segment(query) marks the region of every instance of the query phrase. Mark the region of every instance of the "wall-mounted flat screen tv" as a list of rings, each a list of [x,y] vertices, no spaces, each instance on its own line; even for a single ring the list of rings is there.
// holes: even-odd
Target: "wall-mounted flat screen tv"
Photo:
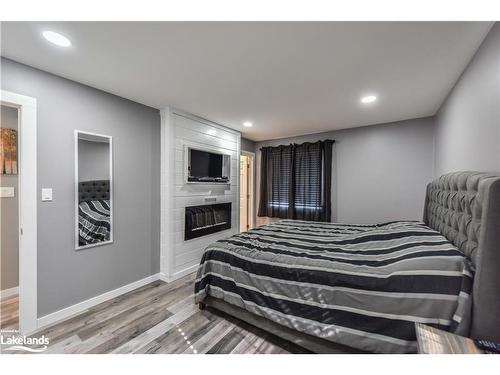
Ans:
[[[229,180],[229,172],[228,167],[230,156],[228,155],[189,148],[188,153],[189,164],[188,167],[188,182],[220,182],[227,183]]]

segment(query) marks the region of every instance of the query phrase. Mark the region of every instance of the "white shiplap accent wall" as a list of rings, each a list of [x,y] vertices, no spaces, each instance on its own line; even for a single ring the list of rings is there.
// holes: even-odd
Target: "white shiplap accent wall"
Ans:
[[[239,232],[239,159],[241,143],[241,137],[240,133],[203,119],[171,108],[165,108],[161,113],[161,231],[160,270],[161,278],[167,281],[174,280],[196,270],[204,250],[208,244],[222,238]],[[184,176],[184,168],[185,146],[189,146],[231,154],[231,169],[230,184],[191,184],[185,183]],[[184,208],[189,206],[224,202],[232,202],[232,225],[231,229],[195,239],[184,241]],[[216,202],[206,202],[207,197],[216,198]]]

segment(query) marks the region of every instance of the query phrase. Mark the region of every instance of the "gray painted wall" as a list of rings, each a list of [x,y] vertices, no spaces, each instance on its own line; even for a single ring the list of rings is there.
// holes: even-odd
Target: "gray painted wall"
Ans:
[[[241,138],[241,151],[254,152],[255,146],[255,142],[251,140],[245,138]]]
[[[160,198],[160,111],[2,58],[1,65],[2,89],[37,98],[38,153],[38,191],[43,187],[53,187],[54,198],[52,202],[41,202],[39,194],[38,216],[38,315],[42,316],[159,272]],[[74,129],[113,136],[114,160],[114,209],[115,219],[113,244],[78,251],[74,250]]]
[[[500,171],[500,23],[497,22],[487,36],[436,116],[436,135],[435,139],[436,161],[436,176],[449,172],[461,170],[494,171]]]
[[[260,148],[265,146],[331,139],[335,140],[333,162],[332,207],[333,221],[352,223],[374,223],[402,219],[421,220],[425,195],[426,184],[433,179],[433,136],[434,126],[432,117],[398,122],[283,139],[256,143],[257,174],[257,196],[256,203],[258,207],[260,180]],[[261,218],[257,218],[257,225],[268,221]]]
[[[18,175],[0,175],[0,186],[5,187],[14,187],[15,193],[15,198],[0,198],[1,213],[0,224],[1,231],[0,232],[1,238],[0,242],[1,250],[0,258],[1,268],[0,290],[13,288],[19,286],[19,257],[18,214],[19,210],[18,201]],[[18,129],[18,118],[17,109],[1,105],[1,120],[0,127],[14,129]]]
[[[102,180],[110,180],[109,143],[88,141],[80,139],[79,141],[78,152],[79,155],[78,160],[79,181]]]

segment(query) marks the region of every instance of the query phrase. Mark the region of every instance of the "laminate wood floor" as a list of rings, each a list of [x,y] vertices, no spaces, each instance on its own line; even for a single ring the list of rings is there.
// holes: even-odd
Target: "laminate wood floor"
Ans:
[[[0,328],[3,330],[17,330],[19,322],[19,301],[18,294],[10,297],[0,300]]]
[[[181,353],[190,354],[213,353],[305,353],[306,350],[227,315],[208,308],[202,311],[194,304],[194,273],[171,283],[157,281],[94,307],[81,314],[36,333],[34,337],[47,336],[50,340],[50,345],[44,353]]]

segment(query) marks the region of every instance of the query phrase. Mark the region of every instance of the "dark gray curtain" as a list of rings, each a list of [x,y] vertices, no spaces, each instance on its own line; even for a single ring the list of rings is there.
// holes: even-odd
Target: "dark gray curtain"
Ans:
[[[258,216],[263,216],[316,221],[331,221],[331,184],[332,152],[333,140],[325,140],[312,143],[292,144],[286,146],[270,147],[261,148],[261,171],[260,198]]]

